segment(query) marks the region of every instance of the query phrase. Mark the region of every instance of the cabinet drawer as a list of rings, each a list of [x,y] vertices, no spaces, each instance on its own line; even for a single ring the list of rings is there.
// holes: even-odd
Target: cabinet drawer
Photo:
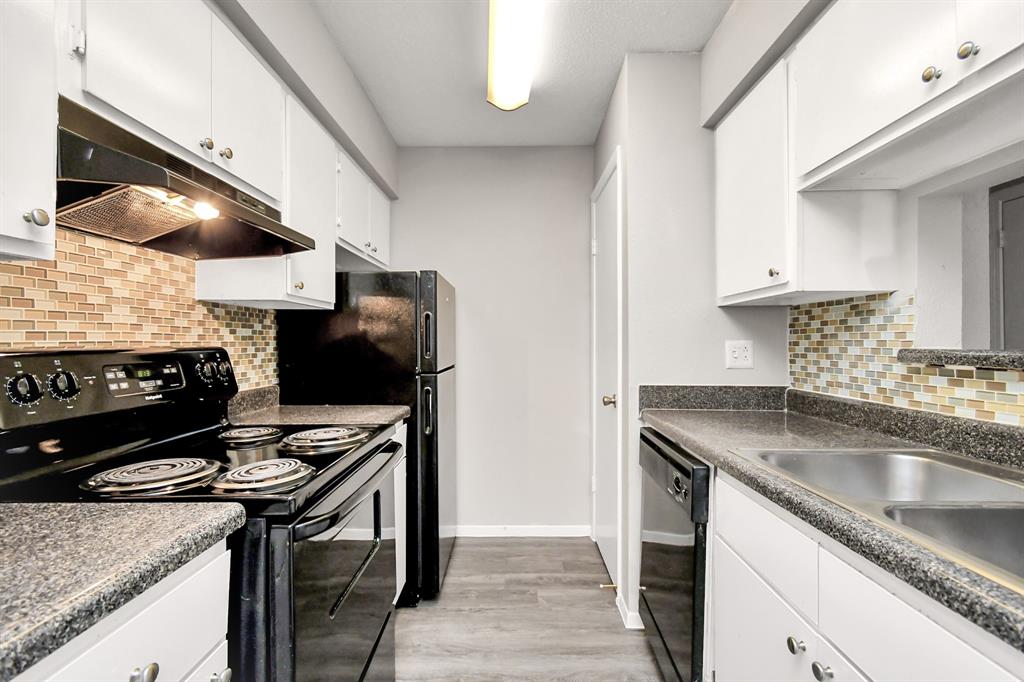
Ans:
[[[783,520],[754,502],[734,486],[718,477],[715,490],[715,531],[770,584],[789,602],[813,622],[817,613],[817,543]]]
[[[214,682],[214,680],[222,680],[224,671],[228,668],[228,645],[227,641],[223,641],[207,658],[194,669],[184,682]],[[222,676],[214,679],[214,675]]]
[[[824,549],[819,549],[820,585],[819,623],[823,633],[833,642],[876,682],[937,682],[971,680],[975,682],[1011,680],[1015,678],[927,617]]]
[[[227,629],[230,554],[225,552],[188,579],[96,644],[51,677],[50,681],[99,682],[127,679],[135,668],[141,668],[153,662],[160,665],[160,680],[181,680],[225,637]]]

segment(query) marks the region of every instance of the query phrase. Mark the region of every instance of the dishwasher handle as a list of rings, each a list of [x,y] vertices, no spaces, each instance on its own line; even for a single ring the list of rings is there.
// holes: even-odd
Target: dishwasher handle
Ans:
[[[640,463],[645,472],[657,483],[679,504],[687,510],[692,521],[696,524],[707,523],[708,518],[710,466],[679,445],[669,440],[650,427],[645,427],[641,429],[640,446]]]

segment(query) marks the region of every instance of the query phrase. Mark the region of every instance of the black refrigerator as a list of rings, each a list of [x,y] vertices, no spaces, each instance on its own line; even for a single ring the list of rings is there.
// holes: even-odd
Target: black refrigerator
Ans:
[[[338,273],[336,281],[336,303],[333,311],[278,311],[279,391],[282,404],[316,405],[401,404],[411,407],[407,448],[407,510],[408,558],[407,583],[399,604],[408,606],[439,595],[455,539],[455,291],[452,285],[435,271],[377,273]]]

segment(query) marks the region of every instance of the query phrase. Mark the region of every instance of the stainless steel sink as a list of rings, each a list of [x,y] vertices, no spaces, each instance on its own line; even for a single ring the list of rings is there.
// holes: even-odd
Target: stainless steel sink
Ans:
[[[962,456],[926,449],[821,449],[817,450],[735,450],[740,456],[766,467],[792,482],[840,505],[860,513],[941,555],[1024,594],[1024,471]]]
[[[885,515],[894,521],[942,543],[956,548],[1017,576],[1024,576],[1024,505],[987,505],[975,506],[953,505],[891,505],[884,510]]]
[[[754,452],[756,458],[773,468],[783,471],[803,484],[827,490],[846,497],[897,502],[930,501],[967,502],[984,501],[1007,502],[1024,502],[1024,475],[1015,480],[1005,478],[1012,470],[964,457],[959,457],[931,450],[777,450]]]

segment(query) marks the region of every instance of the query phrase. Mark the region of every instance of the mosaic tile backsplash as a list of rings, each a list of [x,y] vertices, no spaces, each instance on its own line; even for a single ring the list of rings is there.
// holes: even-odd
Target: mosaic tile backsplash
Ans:
[[[277,384],[276,318],[273,311],[195,301],[195,274],[194,261],[79,232],[57,229],[56,261],[0,262],[0,348],[211,346],[225,346],[233,360],[241,390]]]
[[[906,365],[895,360],[898,349],[913,346],[915,323],[914,296],[897,292],[792,307],[789,316],[789,364],[791,385],[800,390],[864,400],[902,407],[1018,426],[1024,424],[1024,372],[970,367]]]

